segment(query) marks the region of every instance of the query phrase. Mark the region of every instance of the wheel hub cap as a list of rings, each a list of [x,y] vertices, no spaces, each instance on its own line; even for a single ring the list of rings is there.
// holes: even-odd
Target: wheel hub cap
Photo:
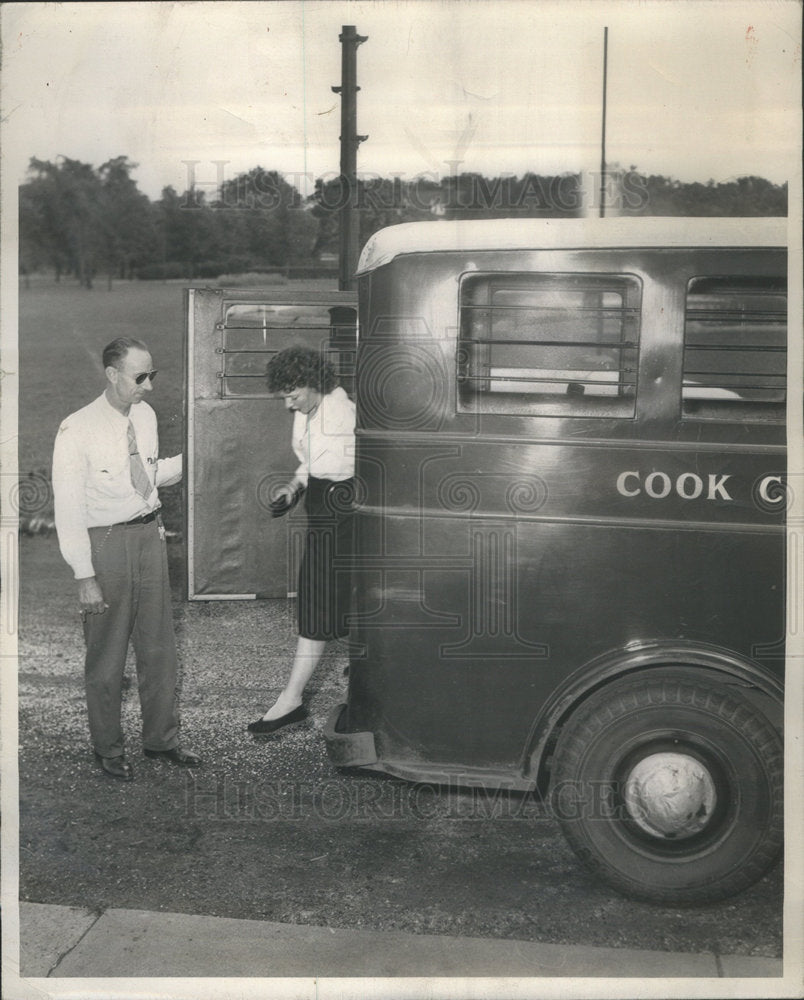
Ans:
[[[654,836],[676,839],[693,836],[706,826],[713,813],[717,798],[714,783],[708,769],[698,760],[683,753],[663,752],[646,756],[632,768],[626,779],[624,793],[626,808],[632,820],[645,831]]]

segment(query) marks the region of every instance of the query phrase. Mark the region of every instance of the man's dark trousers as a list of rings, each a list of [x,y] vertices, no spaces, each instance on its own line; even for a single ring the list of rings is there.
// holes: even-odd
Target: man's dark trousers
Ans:
[[[103,758],[123,755],[123,734],[121,724],[122,685],[129,640],[133,642],[142,715],[142,742],[145,749],[160,750],[174,748],[178,742],[177,661],[165,540],[161,537],[160,526],[155,519],[151,523],[93,528],[89,530],[95,574],[108,608],[103,614],[87,614],[84,626],[86,643],[85,680],[90,732],[95,751]]]

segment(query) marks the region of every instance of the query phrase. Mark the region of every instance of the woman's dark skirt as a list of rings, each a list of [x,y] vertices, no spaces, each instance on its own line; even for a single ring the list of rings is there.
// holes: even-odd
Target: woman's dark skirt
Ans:
[[[309,477],[304,499],[308,521],[298,583],[298,632],[301,637],[316,640],[326,640],[343,637],[348,634],[348,615],[350,611],[354,512],[354,479],[337,482]]]

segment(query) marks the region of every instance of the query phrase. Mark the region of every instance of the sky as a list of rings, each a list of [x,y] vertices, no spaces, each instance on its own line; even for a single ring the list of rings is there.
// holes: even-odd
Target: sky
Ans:
[[[601,153],[604,27],[608,28],[606,161],[688,181],[726,180],[753,173],[777,183],[796,179],[800,157],[800,6],[797,0],[658,0],[654,2],[590,0],[381,0],[372,2],[247,2],[221,0],[195,3],[15,3],[2,5],[3,181],[21,183],[31,156],[53,161],[61,155],[97,165],[122,154],[139,165],[134,174],[141,190],[154,199],[167,184],[183,192],[193,180],[211,193],[219,182],[258,165],[281,172],[306,194],[316,177],[338,174],[341,98],[330,89],[341,82],[340,26],[350,24],[369,39],[357,49],[358,132],[370,136],[358,149],[358,171],[364,175],[441,176],[457,169],[490,175],[596,171]]]

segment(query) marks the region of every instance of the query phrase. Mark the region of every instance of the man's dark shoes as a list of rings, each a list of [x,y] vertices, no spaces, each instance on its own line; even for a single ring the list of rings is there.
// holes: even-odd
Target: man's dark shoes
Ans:
[[[184,767],[199,767],[202,763],[201,759],[195,754],[191,752],[177,747],[166,750],[153,750],[145,748],[143,753],[150,758],[164,760],[174,765]]]
[[[95,755],[96,760],[100,765],[107,776],[121,780],[128,781],[133,780],[134,776],[133,768],[124,756],[120,755],[112,757],[104,757],[96,752]]]
[[[258,719],[248,725],[248,731],[256,735],[266,735],[275,732],[283,727],[293,723],[299,722],[307,717],[308,713],[304,707],[300,705],[288,713],[271,720]]]

